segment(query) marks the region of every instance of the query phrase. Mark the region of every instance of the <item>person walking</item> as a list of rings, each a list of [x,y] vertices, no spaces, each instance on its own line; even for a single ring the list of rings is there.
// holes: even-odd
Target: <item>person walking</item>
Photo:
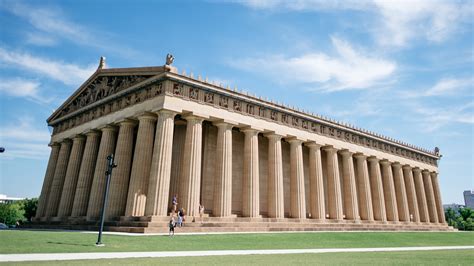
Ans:
[[[178,200],[177,201],[178,196],[179,195],[175,194],[172,199],[172,212],[173,214],[176,213],[177,210]]]
[[[205,209],[203,205],[201,203],[199,206],[199,211],[200,221],[202,224],[204,212]]]
[[[169,235],[170,237],[174,236],[174,230],[176,226],[175,221],[174,223],[174,219],[173,216],[169,223]]]

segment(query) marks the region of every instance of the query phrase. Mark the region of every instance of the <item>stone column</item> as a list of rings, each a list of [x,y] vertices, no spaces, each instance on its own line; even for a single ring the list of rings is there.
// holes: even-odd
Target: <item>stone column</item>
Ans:
[[[254,129],[248,128],[241,131],[245,133],[244,146],[244,165],[243,184],[242,188],[243,192],[242,204],[242,213],[244,217],[260,217],[259,204],[259,166],[258,143],[258,131]]]
[[[80,170],[75,193],[71,216],[74,217],[79,217],[86,216],[88,203],[89,198],[94,175],[94,171],[96,164],[98,152],[100,141],[100,133],[97,131],[90,131],[85,134],[87,139],[86,138],[86,142]]]
[[[156,120],[156,116],[149,114],[144,114],[138,117],[139,123],[136,142],[132,168],[130,177],[130,181],[125,212],[125,216],[143,216],[145,212],[146,197],[148,190],[148,182],[149,178],[153,152],[153,145]]]
[[[399,216],[399,220],[405,222],[409,222],[410,220],[409,210],[406,192],[404,179],[403,176],[403,172],[401,164],[397,162],[396,162],[392,164],[392,165],[394,181],[397,203],[397,207]]]
[[[78,177],[81,165],[82,158],[84,150],[85,136],[79,135],[74,137],[68,165],[67,169],[60,202],[57,215],[59,217],[67,217],[71,215],[72,207],[74,199]]]
[[[433,187],[430,172],[427,170],[423,170],[422,173],[423,180],[425,193],[426,196],[429,215],[429,221],[432,223],[438,223],[438,217],[436,203]]]
[[[357,169],[357,176],[358,198],[358,202],[360,209],[360,215],[362,220],[370,221],[374,221],[373,208],[371,192],[370,182],[367,161],[367,156],[359,153],[354,155],[356,159]]]
[[[304,173],[303,156],[302,145],[303,141],[296,139],[289,139],[290,147],[290,169],[291,173],[290,178],[290,202],[291,206],[290,211],[291,217],[294,218],[305,219],[306,217],[305,185],[304,178]]]
[[[227,217],[231,215],[232,199],[232,129],[232,125],[222,122],[214,124],[218,127],[217,141],[216,162],[214,197],[213,215],[219,217]]]
[[[346,219],[351,220],[356,220],[356,221],[360,220],[359,215],[359,209],[358,205],[356,185],[354,167],[352,153],[347,150],[343,150],[339,152],[342,156],[343,176],[343,183],[344,203]]]
[[[167,203],[169,194],[170,176],[172,156],[174,122],[175,112],[164,110],[160,110],[158,113],[158,117],[155,136],[152,161],[148,184],[147,201],[146,199],[145,215],[150,216],[167,216]]]
[[[182,163],[185,139],[186,131],[186,120],[175,120],[175,124],[173,137],[172,158],[170,179],[170,193],[168,201],[168,206],[171,210],[172,206],[172,200],[174,195],[177,195],[178,204],[179,206],[180,200],[179,194],[181,194],[180,190],[180,186],[181,182],[180,183],[182,168]]]
[[[269,139],[268,154],[268,216],[271,218],[284,218],[284,210],[283,177],[283,168],[282,155],[281,140],[282,136],[275,134],[268,134],[264,135]]]
[[[342,198],[340,186],[340,178],[338,162],[337,151],[334,147],[324,147],[323,150],[327,152],[327,174],[328,204],[329,218],[337,220],[343,220],[343,213]]]
[[[322,167],[321,152],[321,145],[314,143],[310,143],[306,145],[309,147],[309,168],[310,190],[310,210],[312,219],[322,220],[326,220],[325,213],[325,202],[324,187]]]
[[[406,189],[407,199],[409,210],[410,216],[410,220],[413,222],[418,223],[420,222],[420,218],[416,193],[412,169],[409,165],[405,165],[402,167],[403,171],[404,178]]]
[[[54,173],[58,159],[60,149],[60,145],[57,143],[53,143],[49,146],[51,146],[51,151],[46,171],[40,196],[39,198],[37,211],[35,216],[36,220],[45,215],[46,206],[47,202],[50,192],[50,190],[54,176]]]
[[[106,219],[108,220],[117,218],[124,215],[126,205],[128,188],[130,179],[130,175],[134,143],[134,129],[137,122],[130,120],[126,120],[119,122],[119,132],[115,152],[114,163],[118,166],[113,170],[110,185],[110,192],[107,205]]]
[[[385,222],[387,221],[384,198],[382,181],[380,168],[379,161],[376,157],[369,157],[368,159],[369,163],[370,171],[369,177],[370,176],[371,189],[374,218],[375,220]]]
[[[428,209],[424,187],[421,171],[420,169],[416,167],[417,168],[413,168],[413,172],[415,184],[416,193],[421,222],[425,222],[428,223],[429,221],[428,213]]]
[[[397,205],[395,190],[392,170],[391,163],[387,160],[381,160],[380,163],[382,167],[382,179],[384,195],[385,205],[386,210],[387,220],[395,222],[398,222],[399,220]]]
[[[435,197],[437,211],[439,224],[440,223],[444,224],[446,223],[445,219],[444,210],[442,203],[438,180],[438,175],[436,172],[432,172],[431,175],[433,188]]]
[[[61,142],[61,145],[56,166],[48,200],[46,206],[46,210],[45,217],[52,217],[56,216],[62,191],[63,186],[69,160],[70,153],[71,149],[71,141],[68,139],[66,139]]]
[[[106,183],[106,178],[105,173],[107,170],[108,165],[107,158],[110,154],[113,154],[115,150],[116,136],[116,128],[111,126],[107,126],[102,128],[101,127],[102,134],[94,172],[94,176],[91,188],[87,211],[87,220],[97,220],[100,216],[103,203]]]
[[[195,116],[183,117],[187,120],[187,124],[183,161],[182,184],[182,188],[181,202],[186,214],[190,217],[194,217],[199,215],[200,194],[201,178],[202,154],[202,125],[203,119]],[[168,199],[168,193],[165,198]]]

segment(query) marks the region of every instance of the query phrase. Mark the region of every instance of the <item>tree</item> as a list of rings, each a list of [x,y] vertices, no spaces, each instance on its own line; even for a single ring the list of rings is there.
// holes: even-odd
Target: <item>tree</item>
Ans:
[[[452,226],[460,230],[473,231],[474,229],[474,211],[471,209],[466,207],[464,208],[460,208],[457,213],[449,207],[445,212],[446,221],[448,222],[448,225]]]
[[[7,225],[15,225],[17,221],[24,221],[25,219],[24,215],[24,211],[22,208],[21,204],[16,203],[6,204],[2,203],[1,205],[0,203],[0,222],[4,223]]]
[[[445,215],[446,221],[450,226],[455,226],[456,222],[456,219],[457,215],[455,211],[451,208],[449,208],[445,211]]]
[[[38,199],[37,198],[33,198],[31,199],[26,199],[21,202],[22,204],[22,208],[24,211],[24,217],[28,220],[26,221],[31,221],[31,218],[35,216],[36,214],[37,207],[38,203]]]

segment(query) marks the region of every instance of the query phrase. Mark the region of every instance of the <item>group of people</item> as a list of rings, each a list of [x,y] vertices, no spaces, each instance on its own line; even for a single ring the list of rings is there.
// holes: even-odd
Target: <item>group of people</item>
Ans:
[[[174,236],[174,230],[176,227],[180,227],[184,226],[185,218],[185,209],[180,207],[178,211],[178,196],[179,195],[175,194],[172,199],[172,203],[171,218],[169,222],[169,236]],[[201,203],[199,206],[199,212],[201,223],[204,212],[204,207]],[[177,217],[177,221],[175,221],[175,214]],[[193,223],[195,220],[193,216],[193,218]]]

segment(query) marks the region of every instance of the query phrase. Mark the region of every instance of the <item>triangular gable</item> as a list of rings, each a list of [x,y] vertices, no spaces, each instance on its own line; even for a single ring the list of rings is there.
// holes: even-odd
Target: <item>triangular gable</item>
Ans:
[[[81,109],[95,102],[111,96],[134,85],[163,72],[163,67],[145,67],[143,68],[104,69],[99,69],[70,96],[47,120],[48,123],[73,112]]]

